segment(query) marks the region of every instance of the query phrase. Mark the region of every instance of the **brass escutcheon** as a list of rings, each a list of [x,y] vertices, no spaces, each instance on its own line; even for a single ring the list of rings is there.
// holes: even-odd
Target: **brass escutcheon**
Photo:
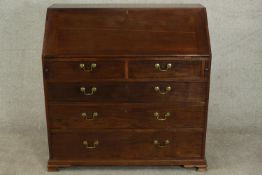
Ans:
[[[167,120],[167,117],[171,116],[171,113],[169,112],[165,113],[163,117],[162,118],[158,112],[155,112],[154,115],[158,121],[159,120],[162,121]]]
[[[86,149],[93,149],[97,148],[98,144],[99,146],[99,141],[97,140],[94,141],[90,147],[90,145],[88,141],[86,140],[84,140],[83,143],[84,146],[85,144]]]
[[[172,90],[171,86],[167,86],[165,89],[165,91],[161,91],[159,87],[160,86],[155,86],[154,89],[155,91],[160,93],[161,95],[165,95],[166,94]]]
[[[86,112],[82,112],[84,113],[81,113],[81,116],[86,120],[93,120],[98,116],[98,112],[93,112],[91,116],[92,117],[88,116]]]
[[[154,140],[153,144],[154,142],[154,144],[159,146],[160,147],[164,147],[168,145],[169,143],[170,145],[170,141],[168,140],[166,140],[162,143],[161,144],[158,140]]]
[[[79,65],[80,69],[82,69],[84,71],[88,72],[92,72],[96,67],[97,66],[96,63],[91,63],[91,65],[86,67],[87,66],[83,63],[82,63],[80,64]],[[90,68],[87,68],[88,67]]]
[[[172,68],[172,64],[170,63],[166,64],[166,68],[164,69],[162,69],[160,64],[158,63],[156,63],[155,66],[156,69],[162,72],[167,71]]]
[[[89,96],[94,94],[97,90],[97,88],[96,87],[92,87],[91,90],[91,92],[86,92],[86,88],[84,87],[80,87],[80,90],[84,95]]]

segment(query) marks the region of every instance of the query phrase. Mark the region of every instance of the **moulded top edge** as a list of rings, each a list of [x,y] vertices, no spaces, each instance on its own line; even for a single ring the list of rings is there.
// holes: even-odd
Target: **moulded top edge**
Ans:
[[[42,57],[45,59],[66,58],[64,59],[79,58],[113,58],[126,59],[124,58],[133,59],[137,59],[141,58],[145,59],[162,58],[171,58],[169,59],[181,57],[182,58],[198,58],[202,57],[207,58],[211,57],[211,54],[205,54],[207,55],[202,54],[204,55],[43,55]]]
[[[54,4],[50,6],[49,9],[73,9],[94,8],[205,8],[203,5],[199,4]]]

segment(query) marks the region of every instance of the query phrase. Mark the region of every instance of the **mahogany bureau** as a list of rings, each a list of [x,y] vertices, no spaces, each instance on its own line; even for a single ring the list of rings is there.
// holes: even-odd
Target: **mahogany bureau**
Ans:
[[[60,168],[73,166],[122,165],[178,165],[186,167],[195,167],[202,171],[206,170],[205,148],[211,57],[211,53],[207,23],[206,9],[200,5],[74,5],[67,5],[57,4],[48,8],[47,13],[42,59],[43,65],[44,85],[50,159],[48,165],[48,171],[56,171]]]

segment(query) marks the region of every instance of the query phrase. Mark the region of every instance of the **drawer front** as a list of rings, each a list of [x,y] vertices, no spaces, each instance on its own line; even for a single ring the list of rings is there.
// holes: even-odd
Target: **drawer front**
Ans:
[[[129,64],[129,78],[183,78],[198,79],[203,78],[203,72],[202,61],[164,61],[160,60],[162,61],[130,61]]]
[[[83,159],[87,160],[112,159],[118,160],[121,159],[163,159],[186,158],[200,158],[202,154],[203,135],[202,131],[184,130],[186,131],[175,131],[141,130],[105,130],[101,131],[95,131],[67,133],[51,133],[51,154],[53,159]]]
[[[136,83],[121,83],[116,83],[53,83],[48,83],[48,101],[73,101],[94,102],[98,102],[102,103],[107,102],[147,102],[156,103],[179,102],[184,101],[195,102],[199,102],[206,101],[206,93],[207,83],[185,83],[163,82]]]
[[[49,81],[83,81],[87,80],[106,79],[124,78],[124,62],[122,61],[70,61],[72,62],[66,61],[67,62],[59,61],[47,61],[43,64],[45,65],[45,69],[49,69],[46,75],[46,79]]]
[[[184,104],[184,106],[180,105],[174,106],[152,105],[141,105],[137,106],[123,105],[105,105],[101,106],[95,105],[49,105],[48,110],[49,115],[51,123],[51,128],[56,129],[98,128],[135,128],[139,129],[162,128],[160,129],[169,128],[200,128],[204,127],[205,115],[205,106],[200,106],[188,105]]]
[[[53,101],[81,101],[93,103],[94,102],[101,102],[99,103],[108,102],[117,102],[124,101],[127,96],[126,95],[126,89],[128,86],[122,83],[49,83],[48,88],[48,100]]]

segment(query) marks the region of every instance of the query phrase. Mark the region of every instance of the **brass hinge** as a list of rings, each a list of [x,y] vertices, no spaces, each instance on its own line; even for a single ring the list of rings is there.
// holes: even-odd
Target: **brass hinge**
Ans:
[[[48,74],[49,70],[48,68],[44,68],[43,70],[43,74],[44,78],[46,78]]]

